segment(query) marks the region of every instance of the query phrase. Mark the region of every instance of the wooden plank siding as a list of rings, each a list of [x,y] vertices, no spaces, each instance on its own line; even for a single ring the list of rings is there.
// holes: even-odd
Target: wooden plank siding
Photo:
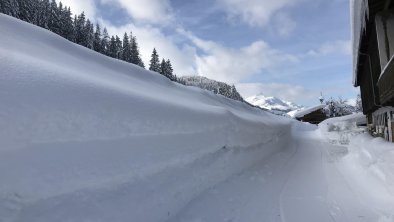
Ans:
[[[359,73],[358,78],[358,82],[360,87],[363,109],[364,114],[372,113],[374,111],[379,107],[380,103],[379,90],[377,84],[381,71],[378,46],[377,40],[376,29],[372,29],[365,33],[366,35],[364,39],[369,41],[363,43],[364,52],[360,52],[359,63],[359,67],[358,71]],[[374,24],[371,25],[374,26]]]
[[[383,72],[381,77],[378,82],[378,86],[380,93],[380,100],[382,105],[387,106],[394,106],[394,61],[391,61]]]
[[[394,62],[393,58],[394,52],[394,15],[393,10],[387,10],[382,12],[381,12],[376,15],[376,26],[377,34],[379,49],[380,61],[382,70],[380,78],[378,82],[378,86],[380,93],[380,101],[383,106],[393,106],[394,100]]]

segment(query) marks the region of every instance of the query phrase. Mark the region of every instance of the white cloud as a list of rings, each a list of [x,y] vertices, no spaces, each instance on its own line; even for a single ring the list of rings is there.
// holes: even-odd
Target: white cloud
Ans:
[[[280,13],[276,16],[275,21],[275,22],[279,35],[286,37],[290,35],[295,29],[297,25],[295,21],[291,19],[288,15],[283,13]]]
[[[121,7],[127,10],[128,14],[132,17],[137,21],[142,22],[146,22],[152,24],[165,24],[169,22],[173,19],[172,10],[169,0],[100,0],[104,3],[115,2],[119,3]]]
[[[141,56],[147,68],[148,68],[150,58],[153,48],[156,48],[159,54],[160,58],[170,59],[173,66],[174,70],[177,75],[193,75],[196,73],[195,62],[195,57],[196,55],[195,48],[189,45],[185,44],[178,46],[173,38],[162,33],[160,29],[158,28],[146,25],[136,25],[130,24],[120,27],[116,27],[105,21],[101,21],[102,24],[107,27],[109,33],[123,37],[125,32],[130,33],[131,30],[137,39],[140,49]]]
[[[297,62],[297,58],[291,55],[272,48],[268,44],[263,41],[256,41],[247,46],[238,49],[225,47],[215,42],[203,40],[193,35],[192,33],[179,30],[180,33],[182,33],[190,39],[199,49],[203,51],[203,54],[196,57],[197,72],[199,74],[213,79],[230,83],[235,83],[259,73],[264,70],[269,70],[283,64]]]
[[[309,56],[329,55],[330,54],[337,54],[352,55],[351,42],[350,40],[337,40],[335,41],[331,41],[323,43],[317,50],[311,50],[306,54]]]
[[[313,92],[304,88],[303,86],[287,84],[271,83],[239,83],[235,85],[237,89],[244,98],[245,98],[262,93],[264,95],[269,96],[273,96],[285,100],[301,104],[305,104],[309,103],[315,99],[317,104],[318,100],[319,92]]]
[[[279,22],[278,31],[281,35],[285,34],[288,35],[295,27],[295,21],[291,20],[288,16],[284,16],[283,12],[278,13],[284,9],[285,9],[295,5],[302,0],[217,0],[218,3],[232,20],[240,19],[247,24],[252,27],[266,27],[275,16],[279,13],[277,20],[277,24]]]
[[[93,21],[95,21],[96,13],[97,10],[96,9],[95,1],[93,0],[61,0],[62,4],[70,7],[73,14],[79,14],[83,12],[84,11],[87,18]],[[58,0],[59,3],[60,0]]]

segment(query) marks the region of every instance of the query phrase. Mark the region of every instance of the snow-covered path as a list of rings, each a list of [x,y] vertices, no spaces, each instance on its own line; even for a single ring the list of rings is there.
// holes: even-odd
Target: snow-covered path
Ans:
[[[167,221],[193,222],[206,221],[246,221],[250,222],[257,221],[279,221],[294,222],[317,221],[321,222],[328,221],[379,221],[380,218],[367,203],[361,202],[337,167],[337,160],[346,154],[346,148],[327,143],[319,136],[317,131],[308,131],[300,133],[293,133],[293,139],[285,150],[272,156],[266,160],[220,184],[207,191],[192,202],[175,217]]]

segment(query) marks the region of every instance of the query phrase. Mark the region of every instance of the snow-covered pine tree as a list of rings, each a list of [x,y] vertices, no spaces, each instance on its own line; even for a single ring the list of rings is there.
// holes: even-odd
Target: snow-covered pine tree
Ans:
[[[1,0],[1,7],[2,13],[18,18],[19,18],[19,8],[18,1],[16,0]]]
[[[55,0],[52,0],[50,4],[50,11],[48,23],[48,29],[53,32],[57,34],[60,34],[59,16],[59,13],[57,4]]]
[[[114,36],[112,36],[110,40],[108,55],[113,58],[116,58],[117,57],[117,53],[116,40]]]
[[[158,72],[164,76],[166,76],[167,72],[167,69],[165,59],[163,58],[160,64],[160,72]]]
[[[102,47],[101,30],[100,26],[97,22],[95,31],[94,35],[93,46],[93,48],[96,52],[103,53]]]
[[[141,67],[145,68],[145,66],[141,58],[140,57],[139,49],[138,46],[137,41],[135,36],[132,36],[132,32],[130,35],[131,57],[131,63],[135,64]]]
[[[33,23],[34,9],[32,0],[17,0],[17,4],[12,7],[18,7],[18,18],[24,21],[31,23]]]
[[[355,110],[357,112],[363,112],[362,101],[360,94],[358,94],[356,99]]]
[[[131,49],[128,35],[126,34],[128,33],[124,33],[123,41],[122,46],[121,58],[123,61],[130,62],[130,64],[132,60],[131,55]]]
[[[75,38],[75,43],[85,46],[87,46],[83,44],[87,43],[86,42],[85,33],[85,22],[86,24],[85,15],[83,11],[77,18],[76,16],[74,20]]]
[[[71,41],[74,41],[74,28],[72,19],[71,15],[71,11],[70,7],[66,8],[66,6],[63,10],[63,11],[61,14],[61,18],[62,36],[65,38]]]
[[[94,35],[94,28],[93,23],[91,23],[89,19],[87,19],[84,31],[85,39],[84,46],[90,49],[93,49]]]
[[[169,79],[174,80],[175,80],[173,72],[173,68],[171,63],[169,59],[167,59],[166,62],[166,69],[167,73],[166,74]]]
[[[155,48],[154,48],[152,53],[150,63],[149,70],[152,71],[160,73],[161,65],[160,66],[159,56]]]
[[[48,22],[50,14],[50,4],[49,0],[40,0],[39,2],[38,9],[39,7],[38,14],[38,20],[37,25],[43,28],[48,29]]]
[[[108,56],[110,55],[109,50],[110,52],[110,38],[106,28],[104,28],[101,42],[102,53]]]
[[[32,19],[31,23],[37,25],[39,24],[40,14],[41,9],[40,6],[40,1],[42,0],[32,0],[32,6],[31,4],[32,10],[31,8],[32,14],[31,20]]]
[[[115,38],[116,54],[116,58],[121,59],[121,58],[122,42],[118,36],[116,34]]]

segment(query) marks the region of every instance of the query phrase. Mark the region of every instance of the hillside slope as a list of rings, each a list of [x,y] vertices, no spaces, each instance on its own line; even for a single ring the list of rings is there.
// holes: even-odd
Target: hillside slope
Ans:
[[[239,102],[206,91],[177,84],[160,75],[121,61],[109,58],[65,40],[50,32],[10,17],[0,14],[0,67],[1,71],[0,80],[0,221],[126,221],[163,221],[176,213],[191,200],[205,190],[276,152],[286,145],[290,122]]]

